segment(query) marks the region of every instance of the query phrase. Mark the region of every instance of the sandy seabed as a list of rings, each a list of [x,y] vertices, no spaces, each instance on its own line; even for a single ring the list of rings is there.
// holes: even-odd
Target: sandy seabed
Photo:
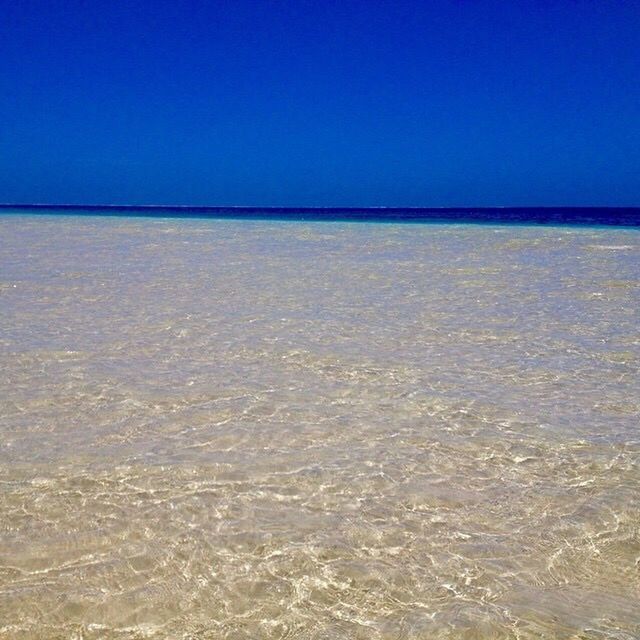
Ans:
[[[8,214],[0,222],[0,638],[454,639],[636,639],[640,634],[640,232],[620,229],[177,220]]]

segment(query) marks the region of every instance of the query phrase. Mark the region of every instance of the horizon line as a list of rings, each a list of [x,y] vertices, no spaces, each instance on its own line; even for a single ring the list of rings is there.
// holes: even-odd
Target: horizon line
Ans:
[[[148,203],[144,204],[122,203],[66,203],[26,202],[0,202],[0,208],[88,208],[153,209],[193,209],[214,210],[218,209],[259,210],[268,210],[272,209],[297,211],[302,210],[421,210],[428,211],[451,210],[460,211],[510,209],[605,209],[628,210],[640,209],[640,204],[636,205],[498,205],[412,205],[408,206],[396,205],[249,205],[235,204],[231,205],[223,204],[170,204]]]

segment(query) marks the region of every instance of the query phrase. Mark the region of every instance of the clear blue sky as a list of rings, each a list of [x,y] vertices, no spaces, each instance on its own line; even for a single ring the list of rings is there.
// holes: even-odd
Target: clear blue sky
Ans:
[[[577,1],[345,1],[167,2],[144,0],[93,2],[15,0],[3,3],[0,33],[0,202],[455,206],[468,205],[640,205],[640,2]]]

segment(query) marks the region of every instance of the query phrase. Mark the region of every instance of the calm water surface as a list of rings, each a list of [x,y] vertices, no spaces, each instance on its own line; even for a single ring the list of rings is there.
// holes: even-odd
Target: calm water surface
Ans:
[[[0,638],[466,639],[501,638],[631,639],[640,637],[640,231],[618,229],[270,222],[0,215]]]

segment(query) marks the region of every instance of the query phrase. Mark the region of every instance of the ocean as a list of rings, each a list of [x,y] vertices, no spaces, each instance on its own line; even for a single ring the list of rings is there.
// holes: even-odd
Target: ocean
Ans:
[[[237,220],[202,212],[105,211],[15,211],[0,217],[0,638],[469,639],[630,639],[640,637],[640,237],[638,209],[609,221],[593,211],[564,218],[431,216],[427,225],[373,215],[358,223],[343,212],[328,223],[270,211]]]

